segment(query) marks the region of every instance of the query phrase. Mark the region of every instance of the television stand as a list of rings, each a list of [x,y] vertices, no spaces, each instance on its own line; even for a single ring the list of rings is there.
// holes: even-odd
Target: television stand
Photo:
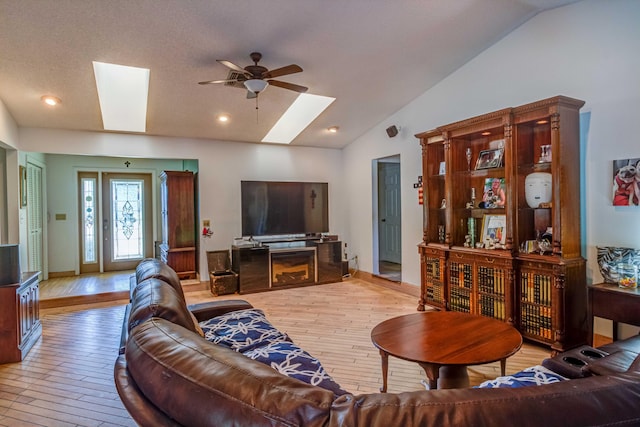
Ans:
[[[232,270],[238,274],[239,282],[239,294],[337,282],[342,281],[342,261],[341,252],[342,246],[340,240],[324,240],[319,237],[311,238],[306,236],[293,238],[284,237],[272,240],[260,240],[261,246],[246,247],[240,246],[232,246]]]

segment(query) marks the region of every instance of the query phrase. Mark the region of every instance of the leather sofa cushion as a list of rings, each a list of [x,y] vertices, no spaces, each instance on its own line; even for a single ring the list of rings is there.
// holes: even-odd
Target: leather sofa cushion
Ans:
[[[170,285],[175,289],[179,296],[184,301],[186,301],[179,277],[173,269],[161,261],[154,258],[146,258],[140,262],[136,268],[136,283],[138,284],[150,278],[155,278],[163,281]]]
[[[159,317],[181,326],[197,334],[197,330],[194,324],[193,318],[184,301],[180,299],[176,290],[171,286],[165,282],[159,279],[151,278],[138,283],[133,293],[128,327],[129,331],[143,322],[153,317]]]
[[[210,343],[180,326],[158,318],[152,318],[133,330],[126,345],[127,370],[144,396],[179,424],[186,426],[218,426],[229,425],[258,427],[263,426],[326,426],[334,397],[332,392],[302,382],[280,374],[268,366],[248,358],[228,348]]]

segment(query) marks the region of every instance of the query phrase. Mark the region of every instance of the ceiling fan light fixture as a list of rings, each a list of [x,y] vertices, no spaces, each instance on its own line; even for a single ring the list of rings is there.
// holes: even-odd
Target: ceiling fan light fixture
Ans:
[[[251,92],[256,94],[261,92],[265,90],[268,86],[268,82],[260,79],[249,79],[244,82],[245,87]]]

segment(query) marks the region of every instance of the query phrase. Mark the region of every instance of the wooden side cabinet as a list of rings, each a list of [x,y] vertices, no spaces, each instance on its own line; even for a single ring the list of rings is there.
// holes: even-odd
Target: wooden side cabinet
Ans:
[[[23,273],[21,282],[0,287],[0,363],[20,362],[24,359],[29,351],[42,334],[42,327],[39,317],[39,293],[38,272]]]
[[[516,107],[510,107],[442,126],[416,135],[422,147],[423,194],[423,240],[418,247],[421,265],[421,294],[417,310],[424,310],[425,303],[438,308],[492,317],[515,325],[525,338],[548,345],[559,353],[587,342],[585,261],[581,256],[580,215],[580,172],[579,111],[584,101],[561,96],[557,96]]]
[[[163,171],[160,176],[161,182],[162,240],[160,247],[160,254],[161,260],[174,269],[181,279],[196,279],[196,233],[194,192],[195,194],[195,181],[193,173],[189,171]]]

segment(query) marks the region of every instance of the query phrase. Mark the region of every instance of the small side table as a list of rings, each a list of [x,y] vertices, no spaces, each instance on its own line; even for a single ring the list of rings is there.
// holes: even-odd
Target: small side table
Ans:
[[[589,308],[591,320],[589,339],[589,343],[593,345],[594,321],[594,316],[612,320],[613,322],[613,339],[615,342],[618,338],[617,327],[619,322],[636,326],[640,326],[640,289],[634,289],[620,288],[617,284],[609,283],[600,283],[588,286],[589,304]]]

